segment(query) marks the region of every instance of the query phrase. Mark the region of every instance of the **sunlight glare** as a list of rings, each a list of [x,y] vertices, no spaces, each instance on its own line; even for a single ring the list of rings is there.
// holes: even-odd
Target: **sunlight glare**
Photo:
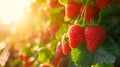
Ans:
[[[24,13],[23,13],[25,5],[27,0],[26,1],[24,0],[0,0],[0,19],[2,19],[2,23],[5,24],[9,24],[13,22],[11,21],[17,21],[21,19]]]

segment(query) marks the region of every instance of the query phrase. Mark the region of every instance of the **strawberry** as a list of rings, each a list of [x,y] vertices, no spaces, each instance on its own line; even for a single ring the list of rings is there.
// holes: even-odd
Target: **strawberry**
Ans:
[[[80,44],[84,42],[85,39],[84,34],[84,30],[81,26],[77,25],[73,25],[69,28],[68,32],[69,38],[69,44],[71,48],[75,48],[79,46]]]
[[[56,57],[52,60],[52,65],[55,67],[57,67],[58,66],[59,62],[61,59],[62,58]]]
[[[91,6],[88,6],[86,10],[86,22],[90,23],[90,25],[92,21],[98,17],[99,9],[99,8]],[[80,14],[82,14],[84,7],[84,5],[82,5],[80,9]],[[85,15],[82,15],[82,17],[83,19]]]
[[[64,34],[62,37],[62,48],[64,55],[68,55],[71,51],[71,48],[69,46],[69,40],[67,36],[67,34]]]
[[[23,65],[23,67],[33,67],[33,61],[26,61]]]
[[[63,54],[62,47],[61,43],[60,42],[57,44],[56,51],[56,56],[60,58],[64,57],[66,55]]]
[[[75,18],[79,13],[80,8],[80,4],[76,2],[71,1],[70,3],[69,1],[65,7],[65,15],[69,18]]]
[[[55,7],[57,4],[57,0],[48,0],[48,2],[51,8]]]
[[[90,52],[96,51],[94,50],[97,49],[102,43],[106,38],[107,34],[106,30],[105,29],[105,28],[98,26],[90,26],[86,28],[85,29],[85,35],[87,43],[87,47]]]
[[[61,4],[60,4],[58,0],[48,0],[48,2],[51,8],[56,7],[65,7]]]
[[[20,56],[19,54],[19,58],[24,61],[26,61],[30,58],[26,55],[21,54]]]
[[[96,3],[97,7],[101,9],[101,10],[108,6],[113,0],[96,0]]]

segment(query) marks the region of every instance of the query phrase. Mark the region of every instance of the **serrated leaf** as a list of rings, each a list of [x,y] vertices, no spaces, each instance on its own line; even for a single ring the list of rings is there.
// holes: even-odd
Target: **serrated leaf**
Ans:
[[[97,63],[101,64],[104,63],[111,64],[115,62],[116,57],[111,54],[103,49],[102,47],[101,47],[97,49],[94,55],[94,60],[93,64],[97,64]]]
[[[106,8],[99,13],[99,18],[102,19],[103,19],[115,16],[120,16],[120,8],[114,7],[108,7]]]
[[[73,49],[71,53],[72,59],[77,65],[79,67],[91,67],[91,65],[99,63],[100,64],[105,63],[109,64],[113,64],[115,61],[116,57],[102,48],[103,47],[98,48],[95,52],[92,53],[87,50],[85,44],[82,45],[77,48]]]
[[[77,66],[82,67],[90,67],[92,63],[92,60],[93,54],[88,51],[85,47],[84,44],[80,46],[79,47],[72,50],[71,54],[73,61],[77,63]]]
[[[114,40],[110,37],[108,37],[105,42],[101,45],[104,49],[114,54],[115,50],[117,50],[118,47]],[[114,50],[114,51],[113,52],[113,50]]]

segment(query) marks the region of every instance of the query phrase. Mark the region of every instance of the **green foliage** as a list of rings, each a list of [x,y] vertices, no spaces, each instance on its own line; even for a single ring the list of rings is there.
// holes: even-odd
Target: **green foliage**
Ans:
[[[29,47],[23,46],[22,51],[22,53],[27,55],[27,56],[31,57],[33,54]]]
[[[57,40],[60,40],[63,34],[66,33],[67,33],[68,29],[70,25],[64,24],[63,24],[58,31],[56,36]]]
[[[51,55],[55,56],[56,52],[56,48],[58,41],[59,40],[55,40],[49,43],[50,47]]]
[[[17,67],[22,67],[22,61],[19,59],[17,59],[13,61],[12,67],[14,67],[19,66]]]
[[[41,48],[38,54],[38,58],[40,62],[49,62],[51,55],[51,53],[49,49],[47,48]]]
[[[111,64],[115,62],[116,57],[108,52],[108,51],[105,50],[101,47],[99,48],[95,51],[94,58],[94,63],[93,61],[94,64],[98,63],[102,64],[103,63]]]
[[[77,62],[77,66],[80,67],[90,67],[92,63],[93,59],[92,61],[93,55],[93,54],[88,51],[85,46],[85,44],[83,44],[77,48],[73,49],[71,53],[72,59],[76,64]]]
[[[65,5],[67,4],[68,0],[59,0],[60,4]]]
[[[104,64],[97,64],[93,67],[114,67],[114,65],[112,64],[108,64],[102,63]]]
[[[71,53],[72,58],[75,63],[77,63],[78,66],[83,67],[91,67],[91,65],[99,63],[100,64],[105,63],[109,64],[113,64],[115,61],[116,57],[109,52],[104,49],[103,47],[99,47],[96,51],[92,53],[87,50],[85,44],[83,44],[77,48],[73,49]],[[110,42],[109,44],[111,44]]]
[[[104,9],[99,13],[99,19],[104,20],[104,19],[116,16],[120,16],[120,8],[114,7],[108,7]]]

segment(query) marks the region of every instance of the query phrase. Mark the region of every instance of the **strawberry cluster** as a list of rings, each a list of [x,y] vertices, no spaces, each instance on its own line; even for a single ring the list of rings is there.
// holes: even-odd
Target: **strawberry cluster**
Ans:
[[[65,6],[65,16],[69,18],[74,20],[74,19],[76,20],[75,18],[79,17],[81,19],[77,19],[77,23],[76,22],[72,25],[69,27],[68,32],[63,35],[61,39],[61,42],[58,43],[56,49],[56,56],[53,60],[52,65],[55,67],[60,67],[59,65],[62,59],[70,54],[71,50],[78,47],[79,46],[83,44],[81,43],[85,43],[87,44],[87,48],[90,52],[94,52],[105,40],[107,36],[107,32],[106,29],[98,24],[93,24],[93,21],[97,19],[98,17],[99,12],[109,5],[112,1],[113,0],[105,0],[105,3],[100,2],[104,0],[96,0],[95,6],[94,6],[87,4],[81,4],[77,2],[73,1],[69,1]],[[102,6],[99,5],[101,4]],[[82,22],[81,20],[82,18]]]
[[[96,4],[95,2],[95,6],[89,5],[87,5],[87,7],[84,11],[84,9],[86,5],[82,4],[72,1],[68,2],[66,6],[65,7],[65,14],[67,17],[72,19],[73,18],[77,17],[78,15],[82,15],[82,16],[83,19],[85,15],[86,19],[85,17],[86,21],[86,22],[90,23],[99,16],[98,15],[98,14],[100,10],[102,10],[109,5],[112,1],[113,0],[95,0]],[[87,13],[84,13],[85,12]],[[83,13],[84,14],[82,14],[82,13]]]
[[[103,4],[103,0],[98,0],[94,1],[96,2],[95,5],[96,6],[89,5],[89,0],[88,0],[87,4],[80,4],[76,2],[72,1],[68,2],[65,8],[65,13],[66,17],[71,18],[71,19],[76,18],[79,14],[81,17],[79,18],[83,19],[83,23],[81,25],[80,22],[81,22],[80,20],[78,24],[76,24],[76,23],[71,26],[70,27],[68,31],[69,41],[69,45],[71,49],[78,47],[80,45],[85,42],[87,43],[87,48],[90,52],[94,52],[105,40],[107,36],[107,33],[105,28],[97,24],[93,24],[93,21],[97,19],[98,17],[99,12],[109,5],[112,1],[113,0],[104,0],[105,1]],[[85,22],[89,23],[87,24],[89,25],[85,25]]]

